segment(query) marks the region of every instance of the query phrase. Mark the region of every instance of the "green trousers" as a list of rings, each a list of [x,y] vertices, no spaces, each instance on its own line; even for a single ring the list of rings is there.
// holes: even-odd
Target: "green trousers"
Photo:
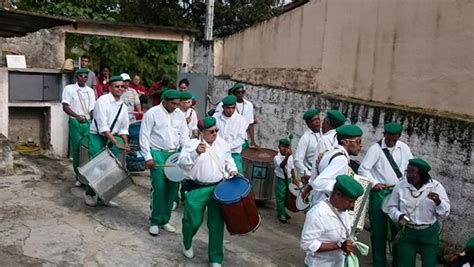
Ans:
[[[386,267],[386,253],[387,241],[390,242],[395,235],[397,231],[393,222],[382,210],[382,204],[385,197],[389,197],[392,191],[389,189],[385,189],[380,191],[370,190],[369,207],[369,216],[371,231],[371,243],[373,266],[376,267]],[[393,257],[393,261],[392,266],[397,266],[397,250],[395,245],[392,249]]]
[[[279,217],[287,215],[285,204],[286,197],[287,191],[287,187],[289,183],[289,179],[287,180],[288,182],[286,183],[286,179],[278,177],[276,177],[277,183],[275,189],[276,201],[278,218]]]
[[[106,145],[105,138],[97,134],[90,134],[88,152],[90,160],[91,159],[101,152],[102,152]],[[90,186],[86,186],[86,194],[90,196],[95,196],[96,194],[92,189]],[[110,149],[115,156],[117,156],[120,152],[120,150],[115,146],[110,147]],[[124,143],[123,139],[119,136],[113,135],[119,144],[124,145]]]
[[[237,168],[238,173],[243,174],[242,159],[241,154],[239,153],[232,153],[232,157],[234,161]]]
[[[73,159],[73,168],[76,175],[78,174],[79,158],[81,141],[89,138],[90,126],[90,122],[81,123],[76,119],[70,117],[68,124],[69,132],[69,136],[71,152]]]
[[[242,146],[242,150],[245,150],[249,148],[250,146],[249,141],[247,140],[245,140],[243,145]]]
[[[185,248],[188,249],[192,246],[192,239],[199,229],[203,221],[204,214],[207,206],[207,223],[209,236],[208,251],[209,263],[222,263],[223,259],[223,248],[224,226],[224,222],[220,205],[217,201],[213,199],[213,192],[216,185],[195,189],[186,193],[185,204],[182,222],[183,243]]]
[[[398,256],[399,266],[408,267],[415,267],[417,252],[421,254],[422,267],[436,267],[436,262],[439,239],[439,225],[437,221],[433,225],[426,229],[420,230],[405,228],[402,233],[397,243],[398,249]]]
[[[164,172],[164,168],[156,166],[154,169],[150,170],[151,174],[151,184],[150,215],[149,219],[150,221],[150,226],[161,226],[167,224],[170,220],[173,204],[178,192],[179,184],[178,182],[173,182],[166,178]],[[163,166],[167,159],[175,152],[170,152],[151,149],[151,154],[155,164]]]

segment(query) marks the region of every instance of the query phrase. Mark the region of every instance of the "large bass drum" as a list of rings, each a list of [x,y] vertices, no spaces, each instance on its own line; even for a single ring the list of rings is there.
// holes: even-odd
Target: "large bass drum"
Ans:
[[[224,180],[215,187],[214,194],[214,199],[220,203],[223,216],[228,230],[231,235],[240,235],[249,233],[254,231],[259,227],[261,220],[260,214],[258,212],[254,199],[250,182],[246,179],[242,177],[235,177],[231,179]]]
[[[121,163],[107,147],[104,150],[84,165],[78,168],[79,173],[78,178],[82,183],[90,186],[94,191],[103,201],[108,202],[119,194],[133,184],[133,181]]]
[[[243,171],[244,176],[250,179],[256,200],[269,200],[274,198],[275,186],[275,179],[273,162],[273,158],[276,156],[277,152],[273,150],[264,148],[250,148],[242,151]]]

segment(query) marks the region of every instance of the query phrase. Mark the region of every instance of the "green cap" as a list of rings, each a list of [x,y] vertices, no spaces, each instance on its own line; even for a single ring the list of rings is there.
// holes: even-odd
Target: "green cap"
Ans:
[[[179,98],[183,100],[188,100],[193,98],[193,95],[191,93],[187,92],[182,92],[181,91],[180,96]]]
[[[173,89],[168,89],[170,90],[166,90],[163,94],[163,99],[168,100],[180,99],[181,95],[182,94],[178,91]]]
[[[287,138],[283,138],[279,140],[279,145],[288,146],[290,146],[291,143],[289,139]]]
[[[336,129],[336,133],[341,136],[350,137],[348,138],[355,137],[361,137],[363,134],[363,132],[360,127],[351,124],[349,125],[343,125],[339,127]]]
[[[417,167],[422,170],[426,172],[429,172],[431,170],[431,166],[425,160],[418,158],[414,158],[409,160],[409,165],[416,167]]]
[[[75,75],[86,74],[90,73],[89,72],[89,69],[87,68],[80,68],[76,70]]]
[[[303,118],[305,121],[311,119],[316,115],[319,114],[320,111],[317,109],[313,108],[308,110],[304,113]]]
[[[404,130],[403,129],[402,125],[396,122],[391,122],[384,125],[384,132],[390,134],[402,134],[400,133]]]
[[[335,188],[342,192],[344,195],[350,198],[357,198],[364,194],[364,190],[361,184],[352,177],[348,175],[340,175],[336,177],[336,181]]]
[[[229,95],[225,97],[224,97],[222,101],[223,105],[235,105],[237,100],[237,98],[233,95]]]
[[[216,119],[213,117],[208,117],[210,116],[206,117],[205,118],[198,121],[198,128],[201,130],[207,129],[215,125],[216,125]]]
[[[235,83],[230,90],[232,91],[244,88],[244,85],[241,83]]]
[[[122,76],[118,75],[114,75],[116,76],[111,76],[109,80],[109,84],[110,83],[118,81],[123,81],[123,80]]]
[[[465,249],[468,250],[474,250],[474,237],[471,237],[466,244]]]
[[[346,118],[343,113],[337,110],[331,110],[327,111],[327,116],[331,122],[333,126],[337,128],[338,127],[344,124],[346,120]]]

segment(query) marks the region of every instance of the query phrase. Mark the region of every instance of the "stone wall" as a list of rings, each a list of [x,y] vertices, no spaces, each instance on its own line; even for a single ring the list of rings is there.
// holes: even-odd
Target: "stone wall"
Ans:
[[[25,55],[28,68],[62,69],[65,58],[65,34],[63,30],[52,28],[54,29],[44,29],[27,35],[23,37],[11,38],[0,38],[0,48],[3,52],[3,55],[14,54]],[[4,56],[0,61],[0,67],[6,67],[6,61]]]
[[[359,125],[364,131],[363,142],[364,146],[361,154],[357,159],[361,159],[370,145],[382,138],[383,123],[395,120],[403,124],[406,130],[400,139],[407,143],[411,148],[414,155],[425,159],[433,165],[432,176],[444,185],[451,201],[451,214],[444,222],[442,237],[445,249],[454,249],[454,245],[463,246],[468,238],[473,235],[474,212],[474,161],[472,149],[474,124],[468,122],[430,115],[388,106],[379,106],[369,103],[351,101],[346,99],[330,97],[314,93],[306,93],[265,87],[246,85],[246,96],[254,105],[258,123],[256,127],[257,143],[263,147],[276,149],[278,139],[291,133],[295,134],[294,148],[306,128],[301,114],[311,107],[316,107],[322,110],[337,108],[343,112],[351,123]],[[226,95],[227,89],[233,85],[233,81],[216,78],[209,92],[211,99],[216,102]]]

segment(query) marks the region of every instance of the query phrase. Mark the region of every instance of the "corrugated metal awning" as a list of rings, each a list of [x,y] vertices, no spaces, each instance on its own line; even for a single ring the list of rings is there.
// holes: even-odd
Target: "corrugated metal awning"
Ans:
[[[75,20],[61,17],[51,16],[35,13],[23,11],[14,10],[10,10],[0,9],[0,37],[20,37],[32,32],[35,32],[41,29],[56,27],[56,26],[69,25],[75,23]]]

